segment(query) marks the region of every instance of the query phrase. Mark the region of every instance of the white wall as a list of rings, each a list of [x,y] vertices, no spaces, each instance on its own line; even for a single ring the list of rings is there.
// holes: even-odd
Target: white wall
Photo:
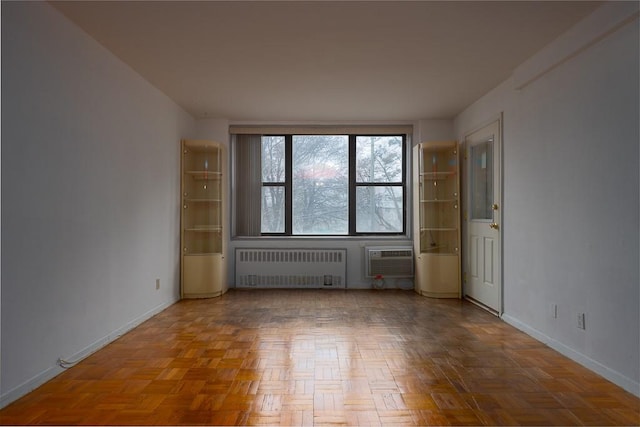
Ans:
[[[612,3],[604,6],[526,63],[508,80],[461,113],[455,120],[455,131],[459,138],[504,111],[504,224],[504,319],[590,368],[635,394],[640,396],[640,360],[639,193],[639,63],[637,3]],[[586,330],[577,328],[577,314],[586,312]],[[548,311],[551,304],[558,304],[558,318],[553,318]],[[535,76],[529,82],[522,76]]]
[[[2,2],[2,240],[1,401],[2,406],[62,371],[55,365],[58,358],[73,359],[99,347],[179,298],[179,140],[195,131],[195,121],[179,107],[70,22],[45,2]],[[156,279],[160,279],[160,290],[155,289]]]
[[[422,142],[433,141],[446,141],[455,139],[455,136],[453,128],[453,120],[447,119],[426,119],[424,120],[420,120],[418,124],[417,134],[417,138],[414,138],[414,145]]]
[[[228,148],[230,136],[229,131],[229,120],[225,119],[200,119],[196,121],[196,129],[195,138],[200,139],[211,140],[225,144]]]

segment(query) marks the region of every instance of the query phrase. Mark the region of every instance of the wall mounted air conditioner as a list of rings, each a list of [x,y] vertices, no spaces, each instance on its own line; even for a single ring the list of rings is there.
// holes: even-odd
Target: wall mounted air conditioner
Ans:
[[[366,265],[365,272],[366,277],[372,278],[378,275],[393,278],[405,278],[414,276],[413,247],[365,247],[365,261]]]

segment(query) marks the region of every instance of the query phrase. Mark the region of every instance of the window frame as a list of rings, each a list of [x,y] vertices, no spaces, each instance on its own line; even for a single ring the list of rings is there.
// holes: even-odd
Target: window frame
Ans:
[[[391,236],[406,235],[407,229],[407,190],[406,157],[407,153],[406,148],[407,134],[384,134],[386,135],[359,133],[349,135],[349,174],[350,178],[349,193],[349,236]],[[400,187],[402,188],[402,232],[357,232],[357,187]],[[362,182],[358,182],[356,174],[357,168],[357,161],[356,154],[357,144],[356,142],[358,137],[399,137],[402,139],[401,154],[401,182],[378,182],[374,181]]]
[[[285,157],[285,176],[283,182],[261,182],[261,192],[263,187],[283,187],[285,192],[284,221],[285,228],[283,232],[264,232],[260,231],[260,236],[292,236],[292,222],[291,207],[293,199],[292,194],[292,182],[291,178],[292,174],[292,161],[290,160],[292,157],[292,135],[272,134],[268,135],[261,135],[261,138],[266,137],[284,137],[285,149],[284,147]]]
[[[260,135],[263,137],[285,137],[285,175],[284,182],[269,182],[261,181],[261,188],[273,186],[284,187],[285,197],[284,215],[285,231],[281,232],[260,232],[260,236],[269,237],[337,237],[341,238],[356,237],[394,237],[407,235],[407,216],[408,212],[407,187],[407,133],[382,134],[378,133],[337,133],[333,135],[343,135],[348,137],[348,168],[348,234],[293,234],[293,137],[302,133],[272,133]],[[357,215],[356,196],[358,187],[402,187],[402,230],[395,232],[357,232]],[[401,174],[402,180],[398,182],[357,182],[356,145],[357,137],[398,137],[402,139],[401,156]],[[306,135],[315,135],[315,133],[303,133]]]

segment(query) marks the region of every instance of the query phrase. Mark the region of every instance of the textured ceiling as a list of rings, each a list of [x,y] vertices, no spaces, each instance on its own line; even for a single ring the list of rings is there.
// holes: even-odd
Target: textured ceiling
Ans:
[[[597,7],[598,2],[528,2],[324,1],[308,2],[302,1],[116,2],[75,1],[51,3],[59,10],[155,86],[196,117],[213,117],[252,121],[385,121],[427,118],[450,118],[507,78],[516,67]]]

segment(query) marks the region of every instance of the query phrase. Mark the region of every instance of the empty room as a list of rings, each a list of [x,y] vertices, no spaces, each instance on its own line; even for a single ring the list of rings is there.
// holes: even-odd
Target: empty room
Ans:
[[[204,1],[1,1],[2,61],[0,331],[0,425],[640,425],[640,3],[584,1]]]

